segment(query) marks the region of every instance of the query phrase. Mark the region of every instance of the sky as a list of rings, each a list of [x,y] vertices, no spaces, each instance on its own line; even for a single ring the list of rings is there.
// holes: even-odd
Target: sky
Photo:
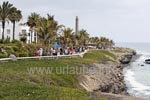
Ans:
[[[21,10],[22,10],[23,17],[22,21],[26,21],[27,17],[33,12],[39,13],[41,16],[45,16],[46,18],[46,14],[49,13],[50,15],[54,15],[56,20],[61,24],[62,24],[73,29],[75,29],[75,17],[78,16],[79,18],[79,29],[86,29],[90,36],[104,36],[114,40],[116,42],[150,42],[150,9],[150,0],[8,0],[10,4],[11,3],[16,7]],[[1,5],[4,0],[0,0]]]

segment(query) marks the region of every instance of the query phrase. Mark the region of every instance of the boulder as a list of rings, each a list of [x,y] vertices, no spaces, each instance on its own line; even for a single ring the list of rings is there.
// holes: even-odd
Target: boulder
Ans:
[[[15,55],[11,54],[10,53],[9,58],[12,58],[12,61],[16,61],[17,60]]]
[[[131,60],[133,55],[131,54],[126,54],[128,55],[123,55],[119,60],[122,64],[126,64],[130,63]]]
[[[141,64],[141,66],[144,66],[144,64]]]
[[[136,55],[137,54],[135,50],[133,50],[132,53],[134,55]]]
[[[150,59],[146,59],[145,62],[146,64],[150,64]]]

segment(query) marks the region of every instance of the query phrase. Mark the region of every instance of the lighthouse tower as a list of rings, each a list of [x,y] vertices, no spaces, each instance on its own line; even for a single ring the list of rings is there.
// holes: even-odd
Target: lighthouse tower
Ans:
[[[79,25],[78,26],[79,22],[78,16],[76,16],[75,23],[75,33],[77,34],[79,30],[78,31],[79,27],[78,29]]]

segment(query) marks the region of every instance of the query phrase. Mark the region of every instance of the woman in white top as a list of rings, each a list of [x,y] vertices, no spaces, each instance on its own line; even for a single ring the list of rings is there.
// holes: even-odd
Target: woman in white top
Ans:
[[[40,48],[39,51],[40,56],[44,55],[43,54],[43,48]]]

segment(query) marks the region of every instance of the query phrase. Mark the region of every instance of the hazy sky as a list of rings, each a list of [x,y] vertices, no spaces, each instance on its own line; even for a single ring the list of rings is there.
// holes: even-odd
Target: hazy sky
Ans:
[[[68,27],[74,28],[75,15],[79,17],[79,28],[82,29],[82,28],[86,29],[91,36],[106,36],[112,39],[117,42],[150,42],[150,0],[7,0],[19,9],[21,9],[25,20],[30,13],[32,12],[36,12],[44,16],[48,13],[52,15],[55,15],[55,19],[60,23],[58,24],[63,24]],[[1,0],[0,3],[1,5],[4,0]]]

